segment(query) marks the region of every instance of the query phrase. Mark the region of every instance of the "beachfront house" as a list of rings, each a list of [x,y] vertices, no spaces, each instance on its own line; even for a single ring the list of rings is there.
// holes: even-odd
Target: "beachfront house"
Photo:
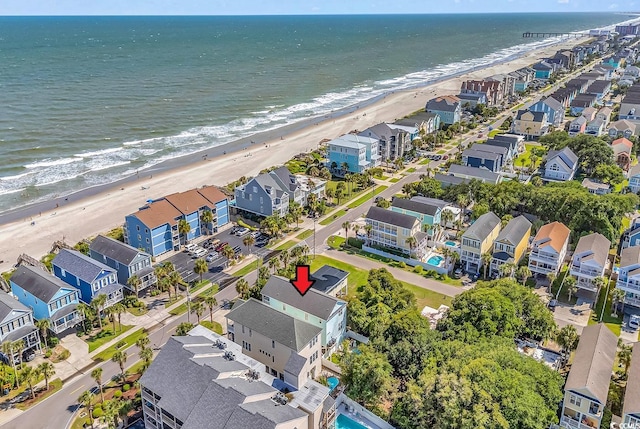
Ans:
[[[289,279],[272,275],[262,289],[262,302],[279,311],[299,320],[321,328],[321,337],[322,355],[327,358],[338,349],[346,335],[347,315],[347,302],[312,288],[303,296],[297,293],[291,293],[291,284]]]
[[[428,112],[434,113],[439,115],[441,119],[441,123],[449,125],[459,122],[461,120],[462,112],[462,105],[459,98],[453,95],[448,95],[431,99],[426,104],[425,110]]]
[[[295,389],[300,389],[309,380],[316,379],[321,373],[322,349],[321,340],[323,328],[296,318],[281,311],[276,310],[269,305],[252,298],[246,301],[238,301],[226,316],[229,339],[242,346],[242,353],[262,363],[269,373]]]
[[[33,317],[37,320],[46,319],[50,320],[50,330],[57,335],[75,326],[83,320],[83,315],[76,309],[79,302],[79,290],[75,287],[69,285],[58,278],[39,268],[26,265],[20,265],[11,276],[10,283],[12,293],[21,303],[33,310]]]
[[[80,299],[89,305],[96,296],[103,294],[107,296],[107,300],[103,308],[107,308],[123,299],[123,286],[117,282],[117,274],[115,270],[102,263],[95,260],[77,251],[68,249],[61,249],[52,261],[53,271],[54,275],[68,284],[76,288],[80,291]]]
[[[453,184],[457,184],[464,180],[468,181],[471,180],[478,180],[487,183],[496,184],[501,182],[502,178],[501,174],[489,170],[484,168],[479,168],[456,164],[451,164],[448,171],[448,177],[452,176],[460,180]]]
[[[640,389],[636,388],[640,385],[640,342],[637,342],[633,345],[631,363],[629,369],[626,386],[624,400],[622,416],[622,422],[630,427],[640,427]]]
[[[611,142],[611,146],[613,150],[614,155],[614,159],[617,165],[625,171],[629,171],[631,164],[631,157],[633,145],[631,141],[626,138],[622,137],[615,140]]]
[[[461,93],[457,95],[464,110],[465,109],[474,109],[479,104],[487,105],[487,98],[485,93]]]
[[[609,184],[603,183],[598,180],[590,178],[584,178],[581,185],[589,191],[589,193],[597,195],[603,195],[607,194],[611,192],[611,187]]]
[[[403,158],[412,148],[412,141],[420,137],[418,128],[386,123],[381,123],[366,129],[357,135],[377,139],[379,144],[378,152],[382,162],[391,161]]]
[[[503,101],[505,90],[503,80],[499,80],[483,79],[485,80],[469,80],[462,82],[460,94],[481,94],[485,96],[485,103],[489,106],[499,106]]]
[[[216,232],[222,227],[229,223],[229,210],[227,196],[217,188],[212,186],[208,186],[181,193],[177,193],[155,200],[151,201],[136,212],[125,217],[124,233],[125,243],[135,248],[140,249],[153,256],[157,256],[170,251],[178,251],[181,245],[204,234],[210,234]],[[189,226],[189,232],[181,231],[180,224],[186,222]],[[211,212],[211,222],[204,222],[203,218],[205,214]]]
[[[343,296],[347,295],[348,289],[348,272],[325,264],[312,273],[310,277],[314,281],[312,288],[320,292],[333,296]]]
[[[564,262],[569,243],[570,233],[570,229],[560,222],[555,221],[551,223],[544,225],[539,229],[530,245],[531,249],[528,266],[531,272],[537,276],[545,276],[550,273],[558,274],[560,268]]]
[[[396,254],[400,253],[406,257],[422,260],[426,253],[428,241],[428,237],[427,233],[422,232],[421,222],[416,217],[391,210],[387,210],[376,206],[371,206],[366,215],[366,224],[371,226],[372,228],[366,239],[368,246],[384,251]]]
[[[345,134],[327,143],[328,155],[328,159],[327,166],[334,175],[342,177],[348,173],[363,173],[366,169],[377,167],[381,165],[381,158],[379,154],[379,141],[375,138],[359,136],[352,134]]]
[[[434,133],[440,129],[441,122],[440,116],[434,113],[423,111],[419,111],[406,118],[395,121],[394,125],[398,125],[417,128],[419,133],[430,134]]]
[[[521,215],[510,220],[504,228],[500,232],[493,244],[492,258],[490,262],[490,272],[492,277],[497,277],[501,275],[500,268],[503,264],[511,263],[517,266],[527,250],[532,224],[527,218]]]
[[[621,290],[625,293],[624,304],[638,308],[640,308],[640,246],[636,245],[635,246],[623,248],[620,255],[620,265],[616,284],[616,288]]]
[[[572,180],[578,168],[578,157],[567,147],[566,147],[559,151],[552,150],[547,153],[544,172],[543,179],[553,181],[565,181]]]
[[[597,292],[599,288],[592,282],[595,278],[604,276],[608,263],[608,255],[611,243],[606,237],[598,233],[593,233],[580,238],[573,254],[570,269],[570,274],[577,278],[576,288],[591,292]]]
[[[529,67],[525,67],[517,70],[511,73],[515,80],[514,85],[514,92],[525,92],[535,79],[535,70]]]
[[[580,116],[570,122],[568,133],[571,136],[576,136],[576,135],[585,133],[587,122],[588,122],[586,117],[584,116]]]
[[[482,265],[482,255],[490,251],[496,238],[498,237],[500,231],[501,221],[499,217],[492,212],[489,212],[482,215],[463,233],[461,241],[461,262],[464,266],[466,272],[478,274]]]
[[[40,340],[39,331],[34,323],[32,310],[4,291],[0,291],[0,343],[23,341],[23,347],[19,350],[15,350],[14,358],[16,362],[20,362],[23,355],[31,350],[36,351],[40,350]]]
[[[631,222],[630,226],[624,232],[621,238],[621,248],[623,249],[632,246],[640,246],[640,218],[636,217]]]
[[[151,255],[117,240],[99,234],[91,243],[89,249],[90,257],[116,270],[119,283],[123,285],[130,291],[134,293],[143,291],[155,284],[157,280],[152,264],[152,259]],[[138,282],[130,281],[134,276],[138,279]]]
[[[438,205],[421,202],[417,200],[411,199],[393,197],[390,209],[392,211],[416,217],[421,223],[423,231],[427,233],[428,239],[436,241],[438,240],[441,232],[440,228],[441,222],[442,206]]]
[[[236,208],[244,212],[251,213],[265,217],[275,215],[283,217],[288,213],[290,198],[290,190],[282,187],[279,181],[275,180],[274,176],[269,173],[264,173],[252,178],[248,183],[235,187],[235,202]]]
[[[625,119],[623,119],[610,123],[608,130],[608,136],[612,138],[621,137],[629,138],[634,135],[636,135],[636,124],[632,122]]]
[[[550,77],[554,70],[554,67],[546,61],[541,61],[531,66],[531,68],[535,70],[535,79],[548,80]]]
[[[525,136],[526,139],[530,140],[546,134],[549,129],[549,124],[548,117],[546,112],[535,112],[528,110],[519,110],[513,120],[511,132]]]
[[[547,97],[539,101],[530,106],[529,110],[533,112],[543,112],[547,114],[547,119],[550,124],[555,127],[560,127],[564,121],[565,110],[563,105],[552,97]]]
[[[564,397],[559,425],[564,428],[575,429],[599,429],[607,399],[612,371],[617,348],[617,336],[610,331],[604,323],[584,327],[574,357],[570,372],[564,387]]]

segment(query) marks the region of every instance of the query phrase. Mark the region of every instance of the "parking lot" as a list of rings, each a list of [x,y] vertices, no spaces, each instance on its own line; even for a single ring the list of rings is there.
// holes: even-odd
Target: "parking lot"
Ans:
[[[166,259],[171,262],[187,283],[195,280],[199,280],[199,276],[194,271],[194,263],[196,259],[192,257],[189,253],[182,251]],[[222,271],[227,266],[227,259],[220,254],[210,262],[208,262],[209,270],[203,274],[203,279],[209,280],[214,283],[225,284],[224,280],[229,278],[230,276]],[[213,235],[199,237],[191,242],[199,245],[208,240],[220,239],[220,243],[228,243],[232,248],[236,247],[240,247],[242,254],[247,254],[247,249],[243,242],[243,237],[239,237],[231,234],[231,228],[217,234]],[[256,247],[255,245],[250,248],[250,253],[264,259],[272,251],[266,247]]]

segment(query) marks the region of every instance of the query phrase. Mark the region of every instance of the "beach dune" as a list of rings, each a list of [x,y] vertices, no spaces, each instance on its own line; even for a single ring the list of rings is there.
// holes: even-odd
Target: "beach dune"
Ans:
[[[427,100],[435,96],[458,93],[462,80],[481,78],[500,73],[506,73],[532,64],[541,58],[550,56],[560,48],[573,46],[585,40],[571,40],[533,51],[524,56],[502,63],[419,88],[396,92],[339,117],[321,118],[308,126],[236,152],[217,157],[202,158],[198,161],[172,170],[159,173],[141,171],[137,179],[82,199],[71,198],[69,202],[61,204],[50,203],[40,212],[0,226],[0,272],[10,270],[20,254],[25,253],[38,258],[49,252],[54,241],[63,240],[70,244],[122,225],[125,215],[134,212],[149,199],[155,199],[168,194],[206,185],[224,185],[243,176],[253,176],[263,169],[283,163],[295,155],[315,149],[321,140],[335,138],[356,129],[361,130],[381,122],[393,121],[423,108]]]

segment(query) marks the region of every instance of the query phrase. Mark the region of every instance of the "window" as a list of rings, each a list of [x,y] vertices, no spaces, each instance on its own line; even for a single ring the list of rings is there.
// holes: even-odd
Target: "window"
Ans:
[[[571,394],[570,397],[570,403],[579,407],[581,406],[581,398],[575,395]]]
[[[276,341],[272,340],[272,348],[275,348],[275,342]]]

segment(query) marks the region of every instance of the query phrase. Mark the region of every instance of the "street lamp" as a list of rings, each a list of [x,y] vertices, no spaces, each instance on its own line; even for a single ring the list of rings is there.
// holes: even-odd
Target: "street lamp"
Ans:
[[[190,291],[189,284],[186,285],[187,299],[187,311],[188,323],[190,323],[190,312],[191,314],[190,307]]]

